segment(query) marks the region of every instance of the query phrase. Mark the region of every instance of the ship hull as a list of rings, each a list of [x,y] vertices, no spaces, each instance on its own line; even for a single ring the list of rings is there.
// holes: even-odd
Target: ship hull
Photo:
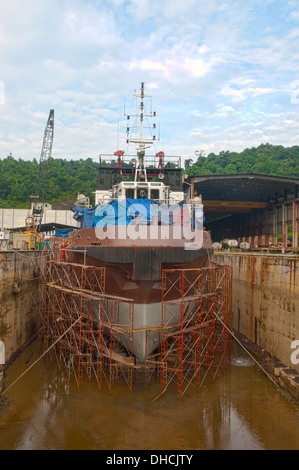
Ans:
[[[106,333],[110,335],[114,325],[119,325],[123,330],[122,334],[117,334],[117,339],[131,355],[130,345],[133,345],[133,356],[142,363],[160,346],[160,334],[162,323],[162,272],[167,269],[191,269],[207,267],[209,263],[209,258],[213,251],[209,233],[204,232],[203,245],[200,249],[187,250],[181,241],[174,240],[149,242],[140,241],[132,246],[132,241],[123,243],[119,240],[109,240],[99,243],[95,233],[95,229],[86,229],[77,232],[70,240],[72,262],[86,264],[86,265],[105,268],[105,322],[111,325],[106,328]],[[164,324],[173,325],[179,321],[179,310],[174,302],[173,306],[168,305],[166,316],[163,318]],[[174,290],[173,297],[169,296],[167,300],[174,300],[178,293]]]
[[[105,307],[106,322],[110,323],[110,327],[106,329],[106,334],[110,336],[114,329],[115,324],[117,327],[117,331],[122,330],[121,335],[116,333],[115,337],[126,350],[128,355],[132,353],[138,363],[145,363],[159,347],[161,342],[162,310],[162,302],[146,304],[134,304],[132,311],[127,302],[118,302],[117,305],[112,306],[112,301],[107,298]],[[179,312],[177,306],[173,305],[167,309],[166,317],[163,324],[167,325],[167,331],[170,332],[179,320]]]

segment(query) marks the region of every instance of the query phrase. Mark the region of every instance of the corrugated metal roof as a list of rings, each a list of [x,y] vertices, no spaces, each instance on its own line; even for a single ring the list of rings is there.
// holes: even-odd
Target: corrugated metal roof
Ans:
[[[235,212],[248,212],[248,203],[263,203],[273,204],[298,198],[299,188],[299,178],[297,178],[251,173],[245,174],[198,175],[191,176],[186,180],[190,183],[193,182],[196,193],[202,197],[207,221]],[[234,207],[233,201],[238,201],[239,207]],[[228,202],[231,201],[231,204],[223,204],[222,202]],[[209,202],[205,207],[205,201]],[[244,202],[243,209],[241,202]],[[256,209],[258,210],[257,204]]]
[[[286,192],[290,193],[298,191],[299,185],[299,178],[284,177],[260,174],[251,173],[249,174],[201,175],[190,176],[188,179],[191,181],[193,180],[197,193],[202,195],[203,199],[210,200],[219,200],[267,202],[273,201],[277,198],[284,197]]]

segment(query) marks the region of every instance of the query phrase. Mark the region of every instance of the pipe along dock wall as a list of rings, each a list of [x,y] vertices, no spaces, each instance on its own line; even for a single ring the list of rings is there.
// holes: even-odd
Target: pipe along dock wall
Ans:
[[[291,380],[295,396],[299,397],[299,257],[258,254],[226,253],[215,253],[211,259],[218,263],[233,267],[233,284],[232,301],[233,315],[232,324],[235,332],[245,338],[245,342],[254,346],[262,352],[266,352],[273,358],[272,362],[268,360],[268,368],[283,388]],[[39,271],[39,253],[31,251],[16,251],[14,252],[0,252],[0,361],[4,354],[4,364],[0,364],[0,387],[4,368],[8,366],[37,333],[38,325],[38,317],[39,287],[38,283]],[[297,341],[296,348],[293,344]]]

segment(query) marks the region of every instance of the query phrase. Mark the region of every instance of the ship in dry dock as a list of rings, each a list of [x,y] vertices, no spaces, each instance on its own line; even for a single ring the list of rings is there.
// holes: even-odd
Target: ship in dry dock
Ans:
[[[121,298],[134,303],[134,355],[138,361],[144,362],[147,356],[159,347],[159,331],[152,334],[149,343],[144,331],[152,325],[157,325],[161,323],[162,272],[166,269],[201,268],[208,265],[209,255],[213,251],[210,233],[203,230],[203,205],[200,197],[192,197],[189,184],[184,183],[180,157],[166,157],[164,152],[158,151],[152,156],[146,154],[147,149],[155,147],[159,139],[154,135],[156,124],[148,125],[149,120],[155,118],[156,113],[147,109],[146,102],[150,96],[145,94],[144,83],[141,83],[140,93],[134,92],[134,97],[138,103],[136,114],[126,114],[127,122],[127,145],[134,144],[137,152],[133,155],[119,149],[111,155],[101,155],[94,207],[89,208],[78,199],[74,214],[81,222],[81,229],[70,234],[69,245],[75,262],[104,267],[106,271],[105,290],[106,299]],[[119,303],[117,324],[129,324],[124,303]],[[165,320],[170,326],[177,321],[177,313],[175,307]],[[123,335],[124,346],[128,347],[129,336]]]

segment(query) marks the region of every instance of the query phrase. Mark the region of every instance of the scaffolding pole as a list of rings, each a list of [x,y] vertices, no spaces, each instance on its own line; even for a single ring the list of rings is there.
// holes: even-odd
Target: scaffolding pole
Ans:
[[[69,378],[74,376],[79,389],[85,375],[90,381],[94,375],[101,391],[104,378],[110,392],[114,382],[122,377],[132,391],[132,381],[134,365],[133,346],[134,302],[130,299],[113,296],[105,295],[105,268],[90,266],[61,260],[62,254],[61,243],[54,238],[42,255],[41,267],[43,274],[41,278],[39,293],[40,298],[39,319],[39,345],[43,352],[49,349],[50,345],[55,344],[51,351],[52,357],[56,357],[59,364],[64,364],[67,369]],[[125,337],[125,347],[120,344]],[[71,259],[70,253],[66,258]]]
[[[224,266],[215,266],[201,269],[171,269],[163,271],[162,280],[162,313],[160,359],[160,397],[164,393],[172,382],[176,381],[180,398],[180,400],[191,383],[196,382],[199,390],[205,378],[209,376],[212,383],[220,369],[224,373],[230,360],[231,350],[231,338],[228,331],[218,319],[219,317],[227,327],[231,328],[231,286],[232,272],[230,267]]]

